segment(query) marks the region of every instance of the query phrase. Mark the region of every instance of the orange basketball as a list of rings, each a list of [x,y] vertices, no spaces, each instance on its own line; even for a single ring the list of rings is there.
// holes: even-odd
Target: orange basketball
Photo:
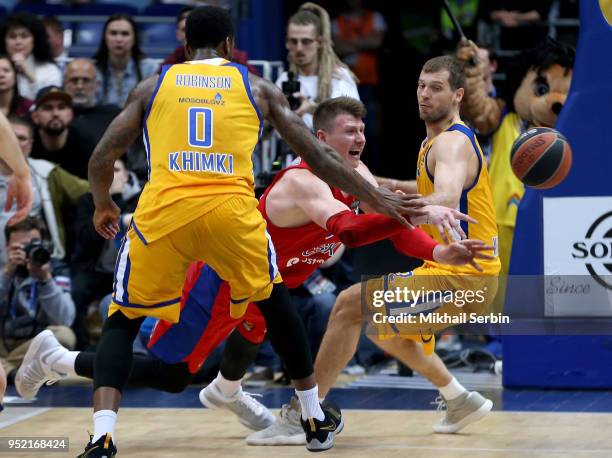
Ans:
[[[549,189],[561,183],[568,174],[572,163],[572,151],[566,138],[554,128],[537,127],[528,130],[519,137],[513,145],[511,152],[511,164],[514,174],[527,186],[539,189]]]

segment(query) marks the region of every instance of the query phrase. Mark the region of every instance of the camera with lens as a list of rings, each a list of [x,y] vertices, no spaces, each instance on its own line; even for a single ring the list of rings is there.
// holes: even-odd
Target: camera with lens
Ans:
[[[29,242],[24,248],[26,254],[26,258],[30,260],[32,264],[40,267],[50,262],[51,257],[51,253],[49,244],[45,241],[37,240],[36,239]]]
[[[293,95],[293,94],[300,91],[301,87],[301,84],[298,80],[293,72],[289,71],[287,75],[288,79],[282,83],[282,91],[286,98],[292,111],[295,111],[301,104],[301,100]]]

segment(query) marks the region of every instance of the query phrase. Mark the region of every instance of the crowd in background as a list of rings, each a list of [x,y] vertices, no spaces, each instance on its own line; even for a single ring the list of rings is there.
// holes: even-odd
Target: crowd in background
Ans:
[[[105,22],[97,51],[89,58],[72,58],[64,45],[64,25],[57,18],[20,12],[7,16],[0,25],[0,110],[9,119],[33,175],[34,204],[29,218],[16,226],[5,228],[10,212],[0,215],[4,240],[0,241],[0,304],[1,328],[0,356],[8,372],[19,363],[29,338],[49,326],[67,348],[87,349],[94,345],[100,305],[108,303],[120,235],[113,241],[102,240],[91,223],[94,207],[87,179],[88,160],[108,125],[120,111],[131,90],[140,81],[160,71],[161,59],[152,59],[142,52],[138,28],[130,14],[112,14]],[[459,37],[439,1],[382,2],[321,0],[320,4],[330,13],[312,7],[298,10],[301,2],[286,1],[287,26],[285,40],[288,55],[288,71],[281,74],[275,82],[292,101],[294,110],[311,126],[315,106],[327,98],[343,95],[361,99],[367,107],[366,132],[368,143],[364,160],[377,175],[400,179],[413,178],[418,147],[425,134],[416,109],[415,89],[418,72],[425,59],[454,49]],[[550,19],[578,17],[578,0],[449,0],[466,34],[482,46],[482,60],[490,62],[486,85],[491,94],[502,92],[504,58],[550,34]],[[333,265],[316,273],[303,287],[292,292],[308,329],[314,354],[317,350],[336,294],[356,279],[350,252]],[[129,224],[147,174],[146,153],[139,139],[121,160],[116,161],[111,194],[122,212],[119,224],[124,231]],[[185,7],[176,17],[176,35],[180,46],[163,60],[164,65],[184,62],[184,24],[191,7]],[[269,370],[279,369],[272,349],[264,346],[258,364]],[[357,362],[369,366],[379,358],[364,340]],[[558,37],[575,45],[576,29],[558,29]],[[237,49],[234,60],[246,64],[249,56]],[[4,205],[6,181],[0,181],[0,204]],[[210,3],[193,0],[192,5]],[[288,83],[299,81],[298,89]],[[89,3],[82,0],[65,3]]]

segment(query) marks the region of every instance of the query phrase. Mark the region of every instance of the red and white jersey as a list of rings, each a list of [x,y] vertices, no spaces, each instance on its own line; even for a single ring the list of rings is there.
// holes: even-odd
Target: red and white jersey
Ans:
[[[292,165],[278,172],[273,181],[261,197],[258,207],[267,224],[267,230],[273,242],[276,251],[277,263],[284,282],[288,288],[295,288],[299,286],[323,263],[332,257],[341,244],[339,238],[313,222],[298,227],[286,228],[277,227],[269,219],[265,209],[266,200],[269,192],[286,172],[293,169],[302,169],[311,170],[305,162],[298,158]],[[360,202],[351,196],[345,196],[341,190],[330,186],[334,198],[342,202],[354,211]]]

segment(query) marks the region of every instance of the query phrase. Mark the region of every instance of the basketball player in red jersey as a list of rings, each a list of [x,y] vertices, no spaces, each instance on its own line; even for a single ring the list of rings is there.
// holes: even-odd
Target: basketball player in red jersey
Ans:
[[[245,316],[239,319],[229,318],[229,288],[210,267],[202,263],[195,263],[189,269],[181,302],[181,319],[176,325],[161,320],[154,329],[149,345],[151,351],[158,359],[136,356],[130,383],[178,393],[187,386],[210,352],[235,329],[226,343],[226,350],[218,378],[200,393],[200,399],[207,407],[226,408],[237,414],[244,425],[256,430],[270,426],[274,418],[265,407],[241,390],[240,383],[266,333],[265,320],[255,305],[249,305]],[[378,214],[356,215],[351,209],[357,207],[358,202],[338,189],[328,186],[313,174],[305,163],[300,162],[281,171],[261,198],[259,208],[265,219],[276,250],[277,264],[288,288],[296,288],[319,266],[331,257],[341,244],[359,246],[390,237],[399,251],[405,254],[455,265],[474,263],[476,258],[489,258],[481,252],[488,249],[481,241],[465,240],[447,245],[438,244],[419,229],[410,230],[388,217]],[[359,158],[365,145],[363,117],[366,111],[360,101],[348,98],[337,98],[322,103],[314,115],[318,138],[335,149],[361,174],[376,185],[371,174]],[[36,339],[45,340],[44,351],[25,359],[31,362],[30,374],[38,373],[35,385],[29,392],[35,394],[44,381],[59,378],[63,373],[91,377],[93,373],[93,354],[70,352],[53,342],[53,337],[42,333]],[[452,228],[462,233],[457,219],[475,221],[455,210],[444,207],[425,206],[426,215],[412,220],[413,225],[428,221],[444,231]]]

